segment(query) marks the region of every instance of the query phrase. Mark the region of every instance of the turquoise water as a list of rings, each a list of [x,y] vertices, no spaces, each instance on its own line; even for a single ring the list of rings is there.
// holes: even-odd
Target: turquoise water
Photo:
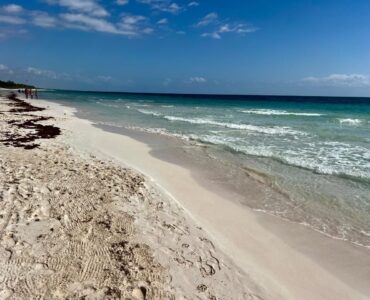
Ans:
[[[93,93],[58,91],[50,91],[40,94],[43,98],[56,100],[77,108],[80,114],[92,120],[97,124],[113,126],[119,128],[132,128],[158,134],[171,135],[195,143],[206,144],[217,159],[229,160],[250,170],[254,170],[267,175],[271,185],[288,195],[287,203],[274,204],[271,198],[271,206],[265,201],[257,208],[307,225],[327,234],[366,246],[370,246],[370,99],[360,98],[284,97],[260,96],[199,96],[108,93]]]

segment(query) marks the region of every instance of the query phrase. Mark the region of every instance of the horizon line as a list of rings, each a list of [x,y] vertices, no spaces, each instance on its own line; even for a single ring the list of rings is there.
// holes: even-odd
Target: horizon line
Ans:
[[[368,96],[336,96],[314,95],[299,95],[291,94],[293,95],[285,94],[229,94],[219,93],[221,94],[213,93],[199,93],[167,92],[143,92],[111,91],[87,90],[64,89],[46,88],[39,87],[39,89],[43,89],[53,91],[81,92],[84,93],[97,93],[120,94],[143,95],[173,96],[182,96],[189,97],[193,96],[204,97],[211,96],[216,97],[214,96],[227,97],[292,97],[313,98],[311,97],[318,98],[359,98],[370,99],[370,95]]]

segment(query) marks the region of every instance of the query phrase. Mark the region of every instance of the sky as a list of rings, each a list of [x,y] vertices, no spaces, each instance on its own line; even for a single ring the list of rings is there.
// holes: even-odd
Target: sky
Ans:
[[[370,96],[370,0],[156,0],[0,0],[0,80],[12,80],[28,83],[47,88],[108,91],[192,93],[357,96]]]

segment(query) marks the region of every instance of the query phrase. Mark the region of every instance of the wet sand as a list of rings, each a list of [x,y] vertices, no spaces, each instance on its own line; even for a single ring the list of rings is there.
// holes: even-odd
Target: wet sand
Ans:
[[[259,208],[262,204],[254,205],[258,201],[262,201],[266,193],[274,193],[275,201],[284,201],[284,195],[274,190],[264,182],[264,178],[241,169],[239,176],[222,174],[220,170],[221,166],[219,161],[209,157],[199,146],[192,146],[176,138],[160,135],[153,136],[153,134],[141,131],[99,125],[98,127],[108,131],[123,134],[143,143],[150,147],[150,155],[161,160],[177,165],[189,170],[198,184],[239,205],[248,210],[246,205]],[[271,233],[282,239],[291,247],[297,250],[317,263],[346,284],[351,286],[365,295],[369,295],[370,288],[367,283],[370,278],[370,250],[363,247],[354,245],[348,242],[326,237],[321,234],[302,225],[259,212],[258,208],[254,213],[258,222]],[[246,179],[239,183],[229,181],[229,179],[244,175]]]

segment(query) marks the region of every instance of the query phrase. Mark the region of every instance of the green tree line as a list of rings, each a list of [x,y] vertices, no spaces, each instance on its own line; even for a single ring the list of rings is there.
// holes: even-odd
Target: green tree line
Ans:
[[[34,86],[30,85],[28,85],[20,83],[16,83],[12,81],[1,81],[0,79],[0,88],[15,89],[31,88],[35,88]]]

